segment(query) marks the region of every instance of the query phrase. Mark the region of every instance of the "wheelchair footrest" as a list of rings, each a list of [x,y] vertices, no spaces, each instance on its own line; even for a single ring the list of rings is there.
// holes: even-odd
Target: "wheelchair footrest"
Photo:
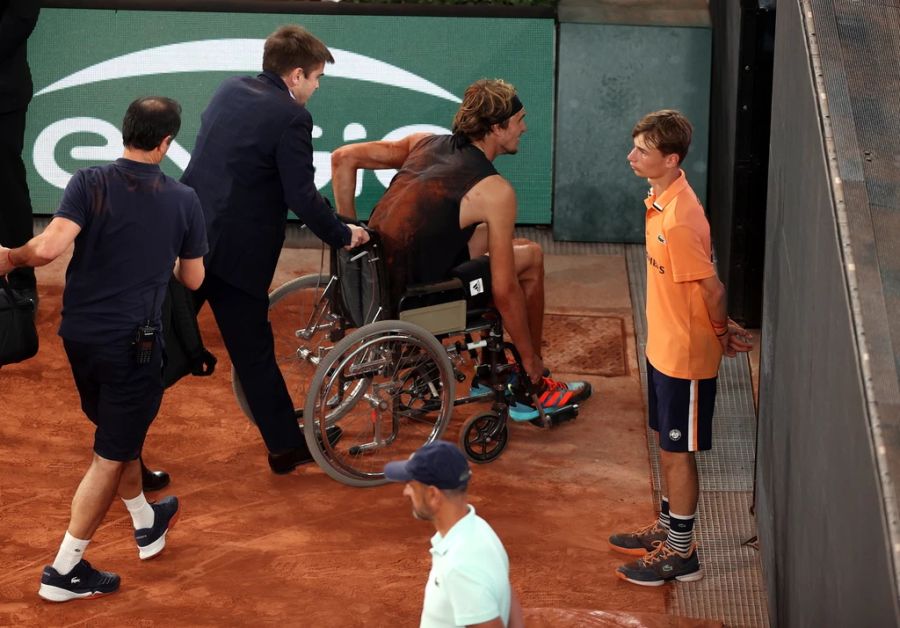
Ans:
[[[552,427],[568,421],[574,420],[578,415],[579,408],[577,404],[566,406],[550,412],[545,411],[544,416],[545,417],[543,422],[539,417],[528,421],[532,424],[538,427]]]

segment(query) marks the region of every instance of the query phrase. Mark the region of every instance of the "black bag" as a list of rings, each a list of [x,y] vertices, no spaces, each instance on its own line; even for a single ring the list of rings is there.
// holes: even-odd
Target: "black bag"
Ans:
[[[20,362],[32,357],[38,352],[39,341],[35,323],[35,305],[33,300],[21,296],[11,289],[5,278],[0,278],[0,365],[5,365]]]
[[[166,361],[163,370],[163,379],[165,387],[169,387],[188,374],[199,376],[210,376],[214,371],[217,359],[204,347],[196,315],[192,293],[173,276],[170,280],[162,309],[162,320],[165,343]]]
[[[370,232],[370,241],[349,251],[339,248],[331,248],[331,270],[340,278],[338,295],[334,303],[335,311],[348,321],[351,327],[357,328],[376,321],[393,317],[389,303],[388,285],[380,240],[377,233]]]

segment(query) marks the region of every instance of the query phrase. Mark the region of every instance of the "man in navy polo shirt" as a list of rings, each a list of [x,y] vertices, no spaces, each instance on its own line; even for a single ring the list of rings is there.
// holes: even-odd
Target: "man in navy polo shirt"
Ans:
[[[150,505],[142,492],[140,454],[146,433],[159,408],[163,394],[161,309],[171,271],[190,289],[198,288],[204,277],[203,257],[207,251],[205,225],[198,197],[192,189],[163,174],[159,166],[180,126],[180,104],[163,96],[138,99],[129,106],[123,121],[124,157],[109,165],[81,169],[71,178],[55,216],[44,232],[17,249],[0,248],[0,275],[16,268],[42,266],[57,258],[74,243],[74,252],[67,270],[60,330],[85,415],[96,425],[92,461],[73,498],[69,526],[53,564],[44,568],[38,595],[55,603],[107,594],[119,589],[119,575],[95,570],[82,556],[117,493],[123,500],[133,520],[139,557],[144,560],[161,553],[180,506],[174,496]]]

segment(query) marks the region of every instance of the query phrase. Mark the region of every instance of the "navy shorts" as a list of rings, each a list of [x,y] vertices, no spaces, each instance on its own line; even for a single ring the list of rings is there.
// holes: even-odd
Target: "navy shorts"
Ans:
[[[484,308],[489,306],[492,301],[491,284],[490,263],[488,255],[483,255],[465,262],[453,268],[450,273],[452,277],[458,278],[462,281],[466,296],[466,300],[469,308]]]
[[[670,377],[658,371],[647,360],[648,405],[649,426],[659,433],[659,444],[661,449],[670,452],[683,452],[709,450],[712,445],[712,420],[714,411],[717,383],[717,378],[694,380],[690,380]]]
[[[162,349],[158,341],[154,344],[150,364],[136,365],[133,344],[127,340],[102,345],[83,343],[64,339],[64,345],[80,397],[83,411],[96,426],[93,451],[104,459],[126,462],[139,458],[146,434],[160,407],[163,393],[162,368]]]

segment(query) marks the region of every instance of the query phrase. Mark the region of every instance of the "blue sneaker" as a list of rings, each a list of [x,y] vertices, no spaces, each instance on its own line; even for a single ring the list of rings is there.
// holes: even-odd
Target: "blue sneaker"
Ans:
[[[179,503],[177,497],[171,496],[151,505],[155,515],[153,527],[135,530],[134,534],[138,546],[140,559],[145,560],[153,558],[165,548],[167,532],[175,525],[179,512]]]
[[[470,397],[481,397],[490,395],[493,391],[487,382],[490,377],[489,371],[491,367],[483,364],[476,368],[476,373],[473,378],[470,393]],[[509,395],[514,396],[518,386],[519,379],[519,368],[514,365],[508,372],[507,379],[505,386],[506,390]],[[543,377],[550,378],[550,369],[544,368],[543,373]],[[508,364],[514,364],[511,360]],[[483,379],[485,383],[481,383]]]
[[[560,382],[548,377],[543,377],[538,396],[538,401],[545,414],[551,415],[556,412],[574,405],[589,398],[593,392],[590,383],[581,381],[567,382]],[[540,414],[538,410],[525,395],[520,393],[516,397],[509,409],[510,418],[516,421],[529,421],[539,418]]]
[[[698,560],[696,544],[692,545],[688,553],[683,554],[671,548],[663,541],[654,542],[655,549],[650,553],[634,562],[623,565],[617,569],[616,574],[620,579],[642,586],[659,586],[672,579],[688,582],[700,580],[703,576],[703,572]]]
[[[610,536],[608,541],[611,549],[625,554],[642,557],[655,550],[658,544],[665,541],[668,536],[668,529],[662,527],[658,520],[633,532],[616,533]]]
[[[110,594],[118,590],[120,585],[120,577],[116,574],[97,570],[92,567],[88,561],[82,559],[70,572],[64,575],[59,574],[56,569],[51,566],[46,566],[43,571],[38,595],[43,599],[54,602],[64,602],[76,599],[87,599]]]
[[[491,387],[486,383],[482,383],[477,377],[473,379],[469,396],[472,397],[485,397],[491,395],[493,391]]]

